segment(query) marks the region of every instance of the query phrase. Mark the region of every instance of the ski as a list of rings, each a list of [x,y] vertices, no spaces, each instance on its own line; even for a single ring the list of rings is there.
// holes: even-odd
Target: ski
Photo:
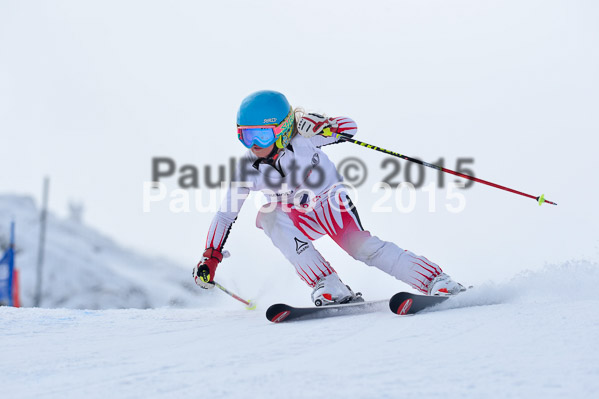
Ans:
[[[389,307],[392,312],[399,315],[403,315],[414,314],[443,302],[450,298],[447,296],[431,296],[421,295],[404,292],[401,292],[394,295],[389,302]]]
[[[379,301],[370,301],[346,304],[338,305],[333,305],[317,307],[295,307],[282,303],[271,305],[266,312],[266,318],[273,323],[279,323],[284,321],[313,319],[338,316],[369,313],[378,311],[384,308],[389,301],[385,300]]]

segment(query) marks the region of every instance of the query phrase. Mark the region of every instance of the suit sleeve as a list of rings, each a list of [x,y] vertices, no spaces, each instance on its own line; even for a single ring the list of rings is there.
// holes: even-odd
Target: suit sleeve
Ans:
[[[226,198],[223,201],[220,208],[213,219],[208,232],[205,248],[213,248],[222,251],[233,224],[237,218],[242,206],[250,192],[250,189],[246,187],[229,187]]]
[[[252,160],[246,154],[246,157],[240,158],[235,175],[234,182],[230,183],[227,193],[219,209],[213,218],[207,236],[205,248],[213,248],[222,251],[233,225],[244,203],[251,191],[255,189],[255,182],[250,176],[247,181],[240,181],[240,172],[242,166],[242,162],[248,163]]]

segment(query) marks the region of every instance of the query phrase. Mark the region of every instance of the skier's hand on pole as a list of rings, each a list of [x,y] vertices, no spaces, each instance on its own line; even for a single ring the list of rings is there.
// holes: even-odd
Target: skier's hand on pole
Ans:
[[[193,275],[195,283],[202,288],[206,289],[210,289],[214,288],[214,276],[219,263],[223,260],[223,254],[219,251],[213,248],[207,248],[203,254],[202,258],[198,264],[193,270]]]
[[[298,122],[297,129],[298,127],[298,131],[303,137],[310,138],[323,133],[324,129],[329,128],[333,128],[337,127],[337,124],[333,118],[328,118],[325,116],[313,113],[309,113],[301,118]]]

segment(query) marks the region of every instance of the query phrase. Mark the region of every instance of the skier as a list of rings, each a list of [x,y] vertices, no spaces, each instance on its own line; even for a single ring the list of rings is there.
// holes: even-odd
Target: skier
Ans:
[[[377,268],[427,295],[452,295],[464,290],[462,285],[454,281],[436,264],[424,257],[403,249],[393,243],[384,241],[364,230],[355,207],[349,198],[334,164],[322,150],[323,146],[342,142],[337,133],[353,136],[357,130],[356,122],[346,117],[331,118],[311,113],[306,115],[301,108],[293,109],[283,94],[273,91],[258,91],[245,98],[242,102],[237,115],[238,140],[249,150],[237,169],[237,181],[244,181],[246,185],[231,184],[226,197],[210,225],[203,257],[193,271],[194,281],[201,287],[207,289],[215,287],[213,281],[217,267],[223,258],[223,248],[232,226],[250,190],[261,191],[272,200],[259,210],[256,223],[266,234],[294,267],[301,279],[313,289],[311,297],[316,306],[364,301],[359,293],[355,293],[341,281],[335,270],[313,245],[313,241],[325,235],[329,236],[352,257]]]

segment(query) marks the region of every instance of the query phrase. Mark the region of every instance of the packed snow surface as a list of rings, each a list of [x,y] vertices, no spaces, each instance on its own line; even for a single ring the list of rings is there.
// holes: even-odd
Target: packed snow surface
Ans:
[[[0,308],[1,331],[0,385],[4,397],[17,398],[223,398],[440,398],[592,398],[599,390],[599,316],[596,283],[599,279],[599,266],[586,262],[573,262],[515,276],[511,281],[483,284],[426,313],[401,318],[384,309],[376,313],[276,324],[269,323],[263,315],[269,303],[262,303],[252,312],[232,301],[204,303],[197,309],[104,310],[28,309]]]

